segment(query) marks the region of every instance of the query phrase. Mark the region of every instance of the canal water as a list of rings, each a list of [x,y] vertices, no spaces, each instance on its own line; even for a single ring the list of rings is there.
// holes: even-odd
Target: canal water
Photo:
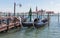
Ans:
[[[27,28],[22,28],[24,27],[21,28],[10,30],[6,33],[0,33],[0,38],[60,38],[60,23],[58,23],[58,17],[56,16],[50,16],[50,25],[49,26],[47,25],[38,29],[34,28],[35,27]]]

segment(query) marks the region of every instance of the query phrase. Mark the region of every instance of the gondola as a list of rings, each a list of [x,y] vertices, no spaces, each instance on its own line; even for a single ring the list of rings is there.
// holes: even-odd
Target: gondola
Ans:
[[[48,19],[38,20],[40,19],[35,19],[34,24],[35,27],[38,28],[44,26],[48,23]]]
[[[37,27],[35,28],[41,27],[46,25],[48,21],[47,19],[44,19],[40,21],[39,19],[35,19],[34,22],[22,22],[23,27],[33,27],[31,26]]]
[[[23,27],[32,27],[33,26],[33,22],[22,22]]]
[[[24,18],[21,18],[21,23],[23,27],[29,27],[33,26],[33,22],[30,22],[28,18],[28,17]]]

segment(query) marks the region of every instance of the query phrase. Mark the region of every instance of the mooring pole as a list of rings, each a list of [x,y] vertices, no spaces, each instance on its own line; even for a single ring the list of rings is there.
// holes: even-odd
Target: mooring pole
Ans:
[[[37,17],[38,19],[38,10],[36,5],[36,9]]]
[[[58,24],[59,22],[59,12],[58,14]]]
[[[14,1],[14,15],[15,17],[16,7],[16,3]]]
[[[9,25],[10,19],[11,18],[7,17],[7,28],[6,33],[9,29]]]
[[[49,37],[49,28],[50,22],[50,18],[49,11],[47,16],[48,20],[48,29],[47,34],[47,38]]]
[[[15,16],[16,10],[16,3],[14,1],[14,22],[15,20]],[[16,27],[15,24],[15,22],[14,23],[15,28]]]
[[[30,23],[32,20],[32,9],[30,8],[29,13]]]
[[[48,27],[50,24],[50,16],[48,12],[48,18],[47,16],[48,20]]]

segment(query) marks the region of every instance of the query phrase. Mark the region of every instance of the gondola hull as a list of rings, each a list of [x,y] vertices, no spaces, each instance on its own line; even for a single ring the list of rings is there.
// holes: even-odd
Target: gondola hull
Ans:
[[[38,23],[34,23],[34,26],[37,28],[45,26],[47,23],[47,22],[44,23],[42,22]]]
[[[33,26],[33,22],[24,22],[22,23],[23,27],[32,27]]]
[[[39,27],[45,26],[48,22],[48,20],[46,19],[42,19],[44,20],[34,20],[34,22],[24,22],[22,23],[23,27],[29,27],[33,26],[38,28]]]

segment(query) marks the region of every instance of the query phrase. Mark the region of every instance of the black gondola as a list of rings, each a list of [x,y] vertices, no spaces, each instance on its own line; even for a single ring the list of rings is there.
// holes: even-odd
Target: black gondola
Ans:
[[[33,26],[33,22],[24,22],[22,23],[23,27],[29,27]]]
[[[48,23],[48,19],[38,20],[40,19],[35,19],[34,22],[34,26],[37,28],[44,26]]]
[[[39,19],[35,19],[34,22],[22,22],[23,27],[32,27],[34,24],[34,27],[38,27],[36,28],[44,26],[47,24],[48,20],[46,19],[44,19],[40,21]]]

